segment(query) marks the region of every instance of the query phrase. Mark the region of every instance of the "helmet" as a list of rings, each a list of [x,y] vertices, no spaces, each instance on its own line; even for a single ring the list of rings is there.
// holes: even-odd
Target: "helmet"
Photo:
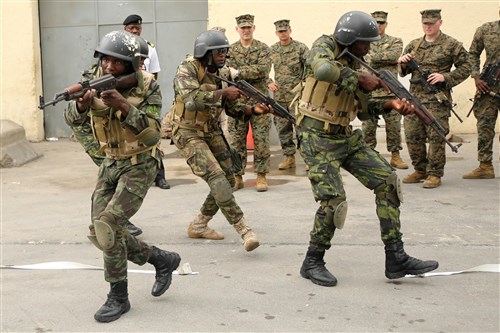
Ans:
[[[367,41],[372,42],[380,39],[377,23],[371,15],[360,11],[352,11],[343,15],[339,20],[333,34],[335,40],[340,44],[346,46],[351,45],[357,41]]]
[[[137,36],[125,31],[112,31],[104,36],[95,51],[94,57],[101,57],[104,55],[108,55],[123,60],[127,61],[132,63],[135,70],[138,70],[140,65],[139,62],[142,52],[138,36]]]
[[[148,44],[145,39],[141,37],[136,35],[136,37],[139,43],[140,52],[140,56],[143,58],[148,58],[149,56],[149,48]]]
[[[194,51],[194,58],[203,58],[209,50],[219,49],[220,48],[229,48],[230,46],[228,41],[224,33],[220,31],[213,30],[209,30],[200,34],[195,40]]]

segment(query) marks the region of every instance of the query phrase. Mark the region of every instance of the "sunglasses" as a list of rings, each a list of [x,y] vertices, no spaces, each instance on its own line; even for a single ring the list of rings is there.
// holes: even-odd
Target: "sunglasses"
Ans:
[[[227,54],[229,50],[228,48],[218,48],[220,49],[215,49],[211,51],[214,53],[223,54]]]

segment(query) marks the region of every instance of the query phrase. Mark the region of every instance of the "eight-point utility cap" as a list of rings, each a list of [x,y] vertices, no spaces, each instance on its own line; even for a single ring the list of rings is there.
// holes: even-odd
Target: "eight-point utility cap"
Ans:
[[[252,27],[254,24],[254,16],[249,14],[246,14],[236,17],[237,26],[241,28],[246,27]]]
[[[387,20],[388,13],[383,11],[376,11],[372,13],[371,12],[372,17],[378,22],[383,22],[384,24]]]
[[[420,12],[422,16],[422,23],[428,23],[433,24],[439,20],[441,19],[441,13],[440,15],[441,9],[427,9],[429,10],[424,10]]]
[[[275,22],[274,23],[277,32],[278,31],[284,31],[289,29],[290,27],[290,20],[286,19],[282,19],[284,20],[279,20]]]

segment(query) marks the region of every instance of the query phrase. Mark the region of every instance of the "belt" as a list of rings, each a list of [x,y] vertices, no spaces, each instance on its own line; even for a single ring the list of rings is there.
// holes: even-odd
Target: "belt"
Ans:
[[[330,124],[325,128],[325,122],[320,120],[315,119],[307,116],[304,116],[301,122],[301,125],[321,131],[328,134],[344,134],[349,135],[352,131],[352,130],[351,126],[344,126],[332,124]]]

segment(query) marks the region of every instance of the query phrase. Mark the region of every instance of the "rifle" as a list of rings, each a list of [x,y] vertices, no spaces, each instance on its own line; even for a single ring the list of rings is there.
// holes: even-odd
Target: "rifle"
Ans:
[[[459,116],[454,110],[453,107],[454,107],[442,90],[444,89],[444,83],[439,83],[435,85],[429,83],[428,78],[430,74],[428,71],[423,71],[414,59],[411,59],[407,64],[407,68],[410,72],[415,70],[420,73],[420,77],[416,79],[410,79],[410,83],[415,83],[422,84],[425,92],[434,94],[439,103],[441,103],[448,107],[458,120],[462,123],[463,121]]]
[[[484,66],[479,78],[484,81],[489,87],[493,87],[498,81],[500,77],[500,62],[495,64],[489,64]],[[473,99],[470,99],[475,102],[466,116],[469,117],[474,108],[476,100],[481,96],[481,92],[477,92]],[[492,91],[488,91],[489,95],[497,99],[500,99],[500,94],[496,93]]]
[[[239,80],[236,82],[231,81],[221,77],[214,74],[208,73],[213,77],[217,78],[229,84],[234,86],[240,90],[248,97],[253,99],[257,102],[272,106],[275,114],[290,121],[295,125],[296,118],[291,114],[282,106],[273,99],[266,96],[247,82],[248,81],[243,80]]]
[[[342,55],[346,54],[358,62],[383,81],[394,95],[400,99],[405,99],[410,103],[415,106],[415,114],[424,124],[429,126],[449,145],[453,152],[458,152],[458,148],[463,144],[459,144],[455,146],[445,137],[449,133],[442,125],[438,123],[436,119],[420,100],[415,97],[406,89],[390,71],[384,70],[377,71],[371,67],[365,62],[351,53],[347,48],[336,58],[340,58]]]
[[[79,82],[64,89],[62,92],[56,93],[53,100],[46,103],[43,96],[40,96],[40,102],[39,109],[43,109],[50,105],[54,105],[62,101],[69,101],[75,99],[84,95],[88,90],[95,89],[99,93],[103,91],[116,88],[117,81],[112,74],[107,74],[103,76],[95,79],[90,80],[86,80]]]

